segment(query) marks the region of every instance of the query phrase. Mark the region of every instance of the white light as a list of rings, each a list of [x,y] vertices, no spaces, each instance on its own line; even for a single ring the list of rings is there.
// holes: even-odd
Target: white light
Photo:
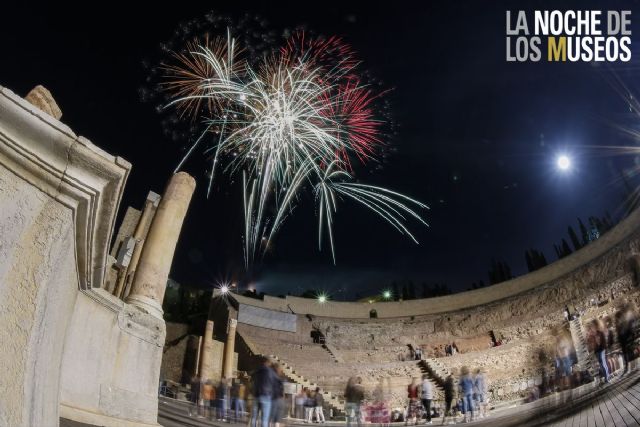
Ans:
[[[320,295],[318,298],[318,301],[321,303],[325,303],[327,299],[328,298],[324,295]]]
[[[571,161],[569,157],[565,155],[562,155],[557,158],[557,166],[559,169],[564,171],[569,169],[571,165]]]
[[[226,285],[222,285],[220,288],[220,292],[223,294],[225,294],[229,292],[229,287]]]

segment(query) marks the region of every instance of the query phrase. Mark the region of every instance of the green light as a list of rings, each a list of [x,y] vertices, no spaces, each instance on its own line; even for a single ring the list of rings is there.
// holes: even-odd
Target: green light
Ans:
[[[391,292],[389,290],[385,290],[383,293],[383,297],[386,299],[390,299],[391,297]]]

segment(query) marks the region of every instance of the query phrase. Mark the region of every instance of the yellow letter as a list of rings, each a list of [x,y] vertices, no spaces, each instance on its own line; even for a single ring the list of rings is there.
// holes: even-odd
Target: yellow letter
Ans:
[[[564,62],[566,61],[566,36],[559,37],[556,44],[556,37],[552,36],[548,36],[548,61],[559,61],[561,56],[561,61]]]

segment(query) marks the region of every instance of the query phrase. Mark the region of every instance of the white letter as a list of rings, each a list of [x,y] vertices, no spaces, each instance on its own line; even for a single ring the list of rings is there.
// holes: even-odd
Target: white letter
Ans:
[[[545,10],[544,12],[536,10],[535,13],[535,35],[548,35],[549,28],[548,25],[548,18],[549,12]]]
[[[618,12],[610,10],[607,14],[607,30],[609,35],[617,35],[620,31],[620,16]]]

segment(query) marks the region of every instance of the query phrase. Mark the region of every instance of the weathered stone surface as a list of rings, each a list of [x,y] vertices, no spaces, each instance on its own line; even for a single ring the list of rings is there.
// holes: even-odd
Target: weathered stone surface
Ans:
[[[131,291],[126,300],[161,319],[162,315],[162,302],[175,250],[185,216],[192,196],[195,189],[195,179],[184,172],[178,172],[171,178],[163,195],[152,222],[141,253],[137,269],[134,276]]]
[[[189,352],[188,344],[191,336],[187,334],[189,328],[187,324],[166,322],[166,340],[163,352],[160,376],[160,380],[167,380],[175,382],[180,382],[187,379],[185,369],[190,368],[185,365],[185,355],[189,354],[191,357],[195,357],[195,354]]]
[[[62,112],[49,90],[42,85],[38,85],[29,92],[25,98],[27,101],[42,111],[48,114],[58,120],[62,118]]]
[[[131,426],[156,425],[157,383],[165,334],[163,321],[124,304],[103,289],[110,263],[107,252],[120,199],[131,166],[124,160],[106,153],[64,125],[6,89],[0,87],[0,340],[3,346],[0,361],[5,373],[0,376],[0,425],[21,426],[57,425],[60,410],[66,418],[96,425]]]

